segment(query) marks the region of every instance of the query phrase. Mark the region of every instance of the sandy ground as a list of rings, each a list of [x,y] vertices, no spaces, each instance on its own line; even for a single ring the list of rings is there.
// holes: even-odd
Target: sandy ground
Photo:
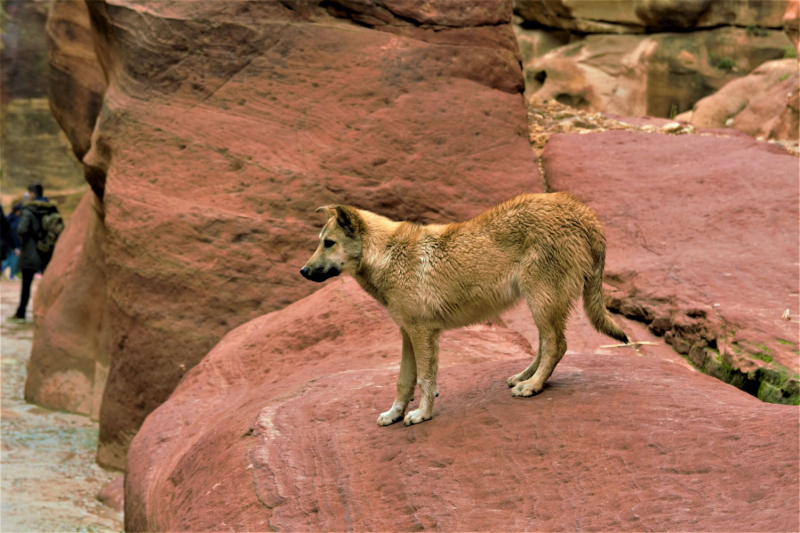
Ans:
[[[0,376],[2,380],[0,408],[0,532],[14,532],[123,531],[122,516],[99,502],[96,497],[100,489],[119,473],[101,469],[95,462],[98,433],[98,424],[87,417],[52,411],[24,402],[23,393],[33,334],[31,305],[28,309],[28,325],[8,324],[5,319],[15,312],[19,297],[20,283],[3,280],[0,284]]]

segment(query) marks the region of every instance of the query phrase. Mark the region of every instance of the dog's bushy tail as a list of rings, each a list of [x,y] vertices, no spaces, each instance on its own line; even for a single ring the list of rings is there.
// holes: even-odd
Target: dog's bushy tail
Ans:
[[[590,232],[590,244],[593,263],[591,272],[586,275],[583,292],[583,299],[584,309],[591,323],[596,330],[621,342],[628,343],[628,338],[624,331],[613,321],[605,307],[602,290],[602,282],[605,260],[606,248],[605,239],[599,228]]]

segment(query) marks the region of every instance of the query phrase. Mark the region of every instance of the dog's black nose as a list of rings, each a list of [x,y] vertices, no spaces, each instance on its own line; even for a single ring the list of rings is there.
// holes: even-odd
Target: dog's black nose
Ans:
[[[309,277],[310,271],[307,267],[303,267],[300,271],[301,275],[305,278],[308,279]]]

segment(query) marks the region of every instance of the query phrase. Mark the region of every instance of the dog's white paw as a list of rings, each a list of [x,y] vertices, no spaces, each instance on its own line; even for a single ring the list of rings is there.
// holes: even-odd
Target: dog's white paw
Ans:
[[[420,423],[431,419],[431,415],[424,412],[420,409],[418,409],[410,412],[405,416],[403,424],[407,426]]]
[[[515,374],[507,379],[507,384],[510,388],[515,386],[522,381],[523,381],[522,376],[519,374]]]
[[[535,387],[530,381],[524,381],[517,384],[512,390],[512,396],[519,397],[527,397],[541,392],[542,386]]]
[[[395,409],[391,409],[388,411],[383,413],[378,417],[377,424],[379,426],[387,426],[399,421],[403,418],[403,413],[400,411]]]

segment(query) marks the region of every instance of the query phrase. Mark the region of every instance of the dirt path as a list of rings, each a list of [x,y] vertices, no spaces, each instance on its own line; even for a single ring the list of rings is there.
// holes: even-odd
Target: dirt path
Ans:
[[[119,473],[106,471],[95,464],[98,424],[87,417],[52,411],[25,403],[23,393],[33,334],[30,305],[27,325],[8,324],[5,319],[15,312],[19,294],[19,283],[3,280],[0,284],[0,373],[2,380],[0,411],[0,531],[61,531],[123,531],[122,516],[100,503],[96,498],[98,491]]]

